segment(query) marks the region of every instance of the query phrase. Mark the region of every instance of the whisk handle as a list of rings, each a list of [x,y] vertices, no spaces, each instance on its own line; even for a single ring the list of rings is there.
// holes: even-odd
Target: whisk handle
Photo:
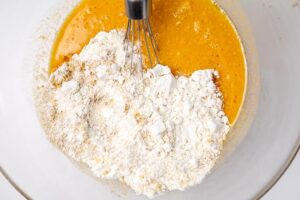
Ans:
[[[141,20],[149,18],[150,14],[151,14],[152,4],[152,0],[125,0],[125,4],[126,14],[129,19],[136,20]]]

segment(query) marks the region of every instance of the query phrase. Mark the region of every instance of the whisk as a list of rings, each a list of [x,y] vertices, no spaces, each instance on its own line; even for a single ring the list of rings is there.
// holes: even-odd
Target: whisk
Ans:
[[[139,45],[139,53],[141,60],[142,64],[142,56],[141,47],[142,37],[143,37],[149,60],[150,65],[152,66],[155,64],[152,59],[152,55],[151,52],[153,52],[155,59],[156,64],[159,64],[158,51],[158,46],[151,28],[149,18],[151,14],[152,10],[152,0],[125,0],[126,14],[128,18],[128,22],[124,40],[124,42],[127,42],[127,51],[128,49],[128,44],[131,43],[131,50],[130,54],[131,58],[131,67],[133,63],[134,45],[136,38]]]

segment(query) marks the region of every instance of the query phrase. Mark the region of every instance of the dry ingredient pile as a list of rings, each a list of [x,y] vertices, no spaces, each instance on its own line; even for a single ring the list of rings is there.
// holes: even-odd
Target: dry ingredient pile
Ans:
[[[65,63],[51,75],[49,79],[38,88],[40,96],[38,101],[40,114],[45,129],[50,140],[67,155],[78,162],[86,164],[95,176],[104,179],[116,179],[128,185],[138,194],[143,194],[149,197],[164,192],[174,190],[182,190],[199,183],[209,173],[220,153],[224,139],[230,128],[228,120],[222,109],[223,105],[222,96],[214,82],[214,78],[218,78],[218,73],[213,70],[202,70],[196,71],[189,77],[180,76],[175,78],[168,67],[160,65],[146,71],[142,70],[137,45],[132,67],[130,55],[126,53],[126,48],[123,41],[124,31],[113,30],[109,32],[100,32],[78,55],[74,55],[71,61]]]

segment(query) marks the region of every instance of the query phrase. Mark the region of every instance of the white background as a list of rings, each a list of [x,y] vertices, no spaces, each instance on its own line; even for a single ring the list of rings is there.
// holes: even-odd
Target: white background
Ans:
[[[300,183],[300,155],[298,152],[298,154],[291,166],[279,181],[272,189],[262,200],[299,200],[300,198],[300,191],[299,187]],[[11,187],[9,183],[5,180],[3,176],[0,176],[0,199],[3,200],[23,200],[22,196],[15,191],[13,187]]]

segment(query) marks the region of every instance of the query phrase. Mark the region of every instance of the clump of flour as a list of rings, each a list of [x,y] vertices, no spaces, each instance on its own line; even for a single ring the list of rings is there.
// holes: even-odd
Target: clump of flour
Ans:
[[[96,177],[107,179],[116,179],[128,185],[137,193],[151,197],[156,194],[172,190],[181,190],[199,183],[208,174],[215,163],[220,153],[224,139],[229,130],[229,123],[225,114],[222,110],[222,96],[212,79],[219,76],[215,70],[202,70],[196,71],[189,77],[180,76],[175,78],[168,67],[160,65],[146,71],[141,70],[139,55],[135,53],[133,57],[133,65],[130,64],[131,60],[125,49],[123,42],[124,35],[122,31],[113,30],[109,32],[101,32],[83,49],[81,53],[72,57],[71,61],[65,63],[50,76],[49,80],[39,85],[36,93],[39,112],[48,137],[56,146],[73,159],[81,163],[85,163]]]

